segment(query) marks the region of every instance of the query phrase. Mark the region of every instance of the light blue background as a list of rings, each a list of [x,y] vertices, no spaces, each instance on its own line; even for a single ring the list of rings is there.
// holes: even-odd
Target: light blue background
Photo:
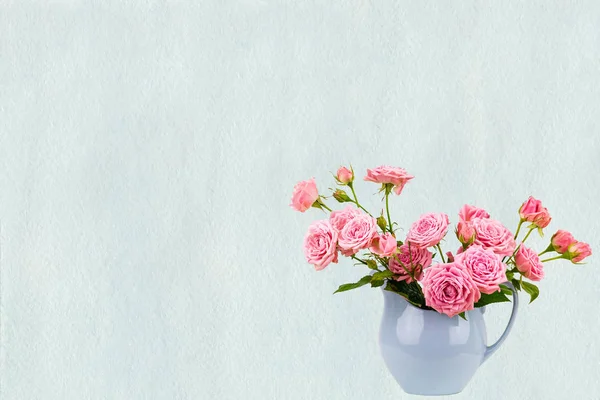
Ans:
[[[392,215],[405,229],[421,212],[447,212],[455,223],[458,210],[465,202],[482,206],[514,230],[519,205],[531,194],[543,200],[554,217],[545,240],[531,240],[540,251],[556,228],[567,229],[599,251],[600,142],[598,131],[600,96],[600,4],[595,1],[319,1],[221,0],[190,3],[141,2],[136,5],[98,5],[91,2],[54,2],[44,5],[5,1],[0,4],[0,151],[1,285],[0,396],[1,400],[52,399],[409,399],[387,373],[376,344],[383,299],[378,290],[368,288],[332,296],[337,285],[354,280],[366,273],[345,259],[317,273],[303,260],[302,239],[310,222],[325,215],[315,210],[300,215],[288,208],[292,186],[299,180],[315,176],[322,192],[334,184],[329,173],[351,161],[361,177],[366,168],[387,164],[404,167],[416,177],[392,203]],[[522,306],[512,335],[456,399],[598,399],[600,370],[597,255],[584,267],[559,262],[548,265],[539,300]],[[511,306],[499,305],[486,313],[491,341],[500,335]],[[374,184],[357,183],[359,197],[376,213],[381,207]],[[458,247],[450,235],[446,249]]]

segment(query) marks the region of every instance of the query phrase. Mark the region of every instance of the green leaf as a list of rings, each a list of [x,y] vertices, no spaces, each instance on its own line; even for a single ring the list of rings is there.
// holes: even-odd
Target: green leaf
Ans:
[[[392,271],[388,270],[384,270],[384,271],[377,272],[373,274],[372,279],[373,280],[383,280],[387,278],[391,277],[394,275]]]
[[[370,282],[372,278],[372,276],[371,275],[367,275],[363,277],[357,282],[355,283],[344,284],[340,285],[338,289],[334,292],[334,294],[336,293],[350,290],[355,289],[364,285]]]
[[[520,281],[517,279],[512,279],[511,281],[516,290],[521,290],[521,288]]]
[[[512,281],[514,277],[514,273],[512,272],[507,271],[506,273],[506,277],[508,281]]]
[[[377,264],[374,260],[370,259],[368,259],[367,261],[366,259],[367,267],[373,270],[378,270]]]
[[[371,283],[371,287],[378,287],[382,286],[385,282],[385,280],[372,280]]]
[[[512,295],[512,293],[513,293],[511,289],[505,285],[502,285],[502,284],[498,286],[500,286],[501,292],[507,295]]]
[[[397,243],[397,247],[401,247],[403,244],[404,243],[400,240],[398,240]]]
[[[386,285],[385,290],[391,291],[401,295],[410,303],[420,308],[425,309],[431,310],[431,308],[426,306],[424,296],[420,287],[418,283],[413,281],[409,285],[404,281],[387,280],[388,284]]]
[[[386,219],[382,216],[381,216],[377,218],[377,224],[381,229],[381,230],[385,232],[386,231],[387,223]]]
[[[523,290],[529,294],[530,296],[530,302],[528,303],[532,303],[539,295],[539,288],[535,285],[531,283],[524,281],[521,282],[521,283]]]
[[[465,312],[462,312],[458,314],[462,319],[467,320],[466,317]]]
[[[501,302],[510,302],[510,299],[506,297],[506,295],[500,291],[498,291],[491,294],[489,294],[481,293],[481,297],[479,301],[475,303],[475,307],[481,307],[485,306],[489,304]]]
[[[434,259],[438,253],[436,252],[432,254],[432,259]]]

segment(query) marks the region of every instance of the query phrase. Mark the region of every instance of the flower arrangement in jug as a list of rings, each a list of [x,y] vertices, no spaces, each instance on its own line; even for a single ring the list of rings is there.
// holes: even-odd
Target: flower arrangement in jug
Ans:
[[[450,228],[449,215],[442,213],[425,213],[411,225],[405,238],[396,237],[397,224],[390,219],[389,198],[391,194],[400,195],[406,185],[414,178],[401,168],[382,166],[368,170],[363,180],[380,184],[380,193],[384,194],[386,214],[374,216],[360,204],[354,189],[355,176],[353,168],[340,167],[335,177],[338,186],[350,188],[350,194],[341,188],[333,189],[332,197],[339,203],[349,203],[341,210],[333,210],[324,203],[327,197],[320,195],[314,179],[299,182],[294,188],[290,206],[301,213],[313,207],[328,212],[330,217],[312,222],[304,239],[304,253],[307,261],[317,270],[322,270],[330,264],[338,262],[339,255],[350,258],[372,270],[357,282],[340,285],[334,293],[350,290],[369,284],[399,294],[416,307],[436,311],[452,317],[459,315],[465,319],[465,312],[492,303],[510,301],[506,295],[511,293],[508,282],[517,290],[522,290],[530,294],[530,302],[538,297],[540,289],[533,283],[544,278],[544,269],[547,262],[563,259],[578,264],[592,254],[589,244],[576,240],[569,231],[559,230],[552,235],[548,247],[539,253],[524,244],[535,229],[543,238],[543,230],[550,224],[551,216],[540,200],[530,197],[519,207],[519,221],[514,234],[485,210],[468,204],[460,209],[454,232],[461,245],[455,253],[443,251],[441,245]],[[523,227],[523,239],[518,240]]]

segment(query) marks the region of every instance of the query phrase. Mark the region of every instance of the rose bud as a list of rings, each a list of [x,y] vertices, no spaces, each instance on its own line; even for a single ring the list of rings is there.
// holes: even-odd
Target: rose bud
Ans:
[[[341,184],[345,185],[351,183],[354,179],[354,175],[352,171],[347,168],[343,166],[338,169],[336,177],[337,181]]]

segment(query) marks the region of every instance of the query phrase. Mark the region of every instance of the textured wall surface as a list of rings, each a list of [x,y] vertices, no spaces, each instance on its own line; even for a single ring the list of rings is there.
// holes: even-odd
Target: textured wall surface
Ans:
[[[334,289],[365,274],[346,259],[318,273],[305,263],[300,245],[309,222],[324,215],[315,210],[300,215],[288,207],[293,184],[314,175],[322,192],[333,184],[329,172],[351,161],[358,172],[384,163],[404,167],[416,177],[392,203],[392,215],[405,229],[422,211],[447,212],[456,223],[458,209],[466,202],[482,206],[514,230],[518,207],[530,194],[542,199],[554,217],[550,231],[563,227],[591,244],[598,254],[586,265],[548,264],[539,299],[529,306],[524,301],[512,335],[456,399],[598,399],[600,391],[600,323],[598,319],[600,156],[600,4],[596,1],[333,1],[217,0],[195,5],[147,1],[136,5],[95,6],[87,2],[52,2],[43,6],[9,1],[0,2],[0,279],[0,396],[1,400],[128,399],[408,399],[385,369],[376,343],[383,300],[380,291],[368,288],[332,296]],[[501,333],[511,306],[499,305],[486,312],[491,342]],[[359,183],[358,194],[371,209],[381,209],[374,184]],[[550,236],[531,240],[541,251]],[[449,249],[457,245],[449,235]]]

